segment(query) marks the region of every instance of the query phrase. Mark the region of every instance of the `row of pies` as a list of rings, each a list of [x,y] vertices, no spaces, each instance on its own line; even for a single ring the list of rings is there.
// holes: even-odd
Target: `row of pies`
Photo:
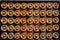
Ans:
[[[44,25],[38,26],[40,25],[33,25],[35,26],[31,25],[21,25],[21,28],[20,25],[14,25],[16,26],[11,25],[7,26],[8,25],[2,25],[1,28],[2,31],[7,31],[7,30],[11,32],[12,31],[20,31],[20,30],[24,32],[26,31],[27,32],[31,32],[36,31],[34,32],[39,32],[39,30],[43,32],[47,31],[45,30],[50,31],[54,31],[52,30],[57,31],[59,30],[59,25],[55,24],[53,26],[51,25],[46,25],[48,26]]]
[[[15,18],[15,19],[10,17],[10,18],[3,17],[2,19],[1,17],[1,23],[4,24],[8,23],[11,24],[15,23],[16,24],[21,24],[19,23],[24,24],[41,24],[39,23],[43,24],[47,24],[45,23],[50,24],[55,23],[59,23],[59,18],[58,17],[50,18],[52,17],[45,18],[47,17],[38,18],[40,17],[32,18],[31,17],[27,19],[25,17],[21,18]]]
[[[43,33],[39,34],[40,33],[33,33],[35,34],[31,33],[26,34],[28,33],[20,33],[22,34],[18,33],[14,33],[16,34],[11,33],[7,34],[6,32],[3,32],[1,35],[2,38],[5,39],[8,37],[8,39],[14,39],[12,38],[18,39],[22,38],[23,39],[27,39],[25,38],[32,39],[33,39],[34,36],[34,39],[46,39],[46,38],[50,39],[55,38],[55,39],[59,37],[59,34],[56,32],[52,33],[54,34],[50,33],[46,33],[48,34]]]
[[[32,15],[36,16],[40,16],[38,15],[42,16],[46,16],[47,13],[47,16],[52,16],[53,13],[54,16],[58,16],[59,15],[59,11],[57,10],[46,10],[48,11],[44,10],[14,10],[16,11],[11,10],[5,11],[7,10],[2,10],[1,13],[2,16],[8,16],[6,15],[10,16],[14,16],[12,15],[18,16],[22,15],[20,16],[27,16],[25,15],[30,16],[34,16]]]
[[[58,2],[52,3],[51,2],[45,3],[46,2],[39,3],[35,2],[37,3],[20,3],[22,4],[18,3],[13,4],[15,3],[12,2],[6,3],[7,2],[2,2],[1,5],[2,8],[5,9],[8,7],[9,9],[13,9],[15,6],[15,9],[20,9],[18,8],[26,9],[28,7],[30,9],[34,8],[35,9],[39,9],[40,6],[41,9],[45,9],[46,7],[49,8],[55,8],[55,9],[59,8],[59,3]]]

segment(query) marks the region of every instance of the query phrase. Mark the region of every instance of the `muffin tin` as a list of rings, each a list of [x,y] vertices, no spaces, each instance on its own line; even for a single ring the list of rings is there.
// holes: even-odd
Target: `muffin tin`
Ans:
[[[59,40],[60,36],[59,38],[59,25],[60,27],[59,22],[59,18],[60,14],[59,16],[60,11],[59,13],[60,9],[59,10],[60,6],[59,4],[60,2],[56,1],[49,1],[51,2],[47,1],[43,2],[45,1],[36,1],[38,2],[32,1],[34,2],[30,1],[31,2],[27,1],[26,2],[20,1],[15,2],[17,1],[9,1],[11,2],[7,1],[2,1],[0,2],[1,6],[0,5],[1,9],[0,11],[1,11],[0,17],[1,16],[0,18],[1,22],[1,26],[0,24],[1,27],[0,32],[1,30],[1,35],[0,39],[3,40],[3,39],[6,40],[11,40],[9,39],[14,40],[21,40],[19,39],[24,40],[37,40],[35,39],[40,40]]]

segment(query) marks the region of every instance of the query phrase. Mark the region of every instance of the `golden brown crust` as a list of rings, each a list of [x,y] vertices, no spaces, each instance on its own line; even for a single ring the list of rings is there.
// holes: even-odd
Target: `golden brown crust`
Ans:
[[[20,3],[16,3],[14,4],[16,9],[20,9],[21,6]]]
[[[9,9],[13,9],[14,5],[11,1],[9,4],[8,2],[8,7]]]
[[[7,37],[7,33],[5,32],[1,34],[2,39],[6,39]]]

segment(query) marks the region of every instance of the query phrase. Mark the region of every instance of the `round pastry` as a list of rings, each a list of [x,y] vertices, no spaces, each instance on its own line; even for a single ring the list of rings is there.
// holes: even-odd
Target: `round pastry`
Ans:
[[[21,16],[26,16],[26,12],[27,14],[26,10],[21,10]]]
[[[8,36],[9,39],[13,39],[14,35],[13,33],[9,33]]]
[[[21,27],[21,31],[26,31],[27,30],[27,26],[26,25],[22,25]]]
[[[53,14],[52,10],[48,10],[47,12],[47,16],[52,16],[52,12]]]
[[[28,18],[27,21],[28,24],[33,24],[33,18]]]
[[[52,33],[47,33],[47,37],[48,39],[52,39]]]
[[[39,3],[34,3],[33,5],[34,9],[38,9],[39,7]]]
[[[40,13],[41,16],[46,16],[46,11],[45,10],[41,10]]]
[[[57,2],[56,1],[53,5],[53,6],[55,9],[59,8],[59,3]]]
[[[46,3],[44,2],[43,1],[40,5],[41,9],[45,9],[46,7]]]
[[[13,16],[14,12],[13,10],[8,10],[8,16]]]
[[[39,18],[34,18],[34,22],[33,20],[34,24],[39,24]]]
[[[15,33],[15,36],[14,34],[15,39],[19,39],[20,37],[20,33]]]
[[[2,31],[6,31],[7,29],[7,25],[2,25],[1,28]]]
[[[52,8],[52,3],[47,3],[47,8]]]
[[[34,25],[34,31],[37,32],[39,31],[39,25]]]
[[[53,13],[54,16],[58,16],[59,15],[59,11],[58,10],[54,10]]]
[[[26,18],[21,18],[21,24],[26,24]]]
[[[54,38],[58,38],[59,36],[60,35],[56,32],[54,32],[53,35]]]
[[[33,16],[34,15],[35,16],[39,16],[39,10],[34,10]]]
[[[7,18],[3,17],[2,19],[1,17],[1,22],[2,24],[6,24],[7,22]]]
[[[45,33],[41,33],[40,36],[41,39],[46,39],[46,34]]]
[[[27,4],[26,3],[22,3],[21,6],[22,9],[26,9],[27,8]]]
[[[15,9],[19,9],[21,5],[19,4],[21,3],[15,3]]]
[[[9,25],[8,27],[8,31],[13,31],[14,26],[13,25]]]
[[[20,10],[15,10],[14,16],[15,15],[16,16],[20,16]]]
[[[20,31],[20,26],[19,25],[15,25],[14,28],[15,31]]]
[[[59,25],[55,24],[54,26],[53,24],[53,29],[54,31],[58,31],[59,29]]]
[[[46,26],[45,25],[41,25],[40,28],[41,31],[46,31]]]
[[[39,39],[39,33],[34,33],[34,37],[35,39]]]
[[[14,23],[14,19],[12,18],[8,18],[8,22],[9,24],[13,24]]]
[[[45,24],[46,22],[46,18],[40,18],[40,22],[41,24]]]
[[[15,18],[15,24],[20,24],[20,18]]]
[[[25,33],[21,33],[21,37],[22,39],[26,39],[26,35],[28,34]]]
[[[53,28],[52,25],[47,25],[47,31],[52,31]]]
[[[27,38],[29,39],[33,39],[33,34],[32,33],[28,33]]]
[[[33,14],[33,10],[28,10],[27,13],[28,16],[32,16]]]
[[[1,5],[2,8],[5,9],[7,8],[7,3],[6,2],[2,2]]]
[[[5,32],[1,34],[1,38],[4,39],[8,38],[7,37],[7,33]]]
[[[9,4],[8,2],[8,7],[9,9],[13,9],[14,5],[11,1]]]
[[[52,18],[47,18],[47,22],[48,24],[52,24]]]
[[[6,10],[2,10],[1,13],[2,16],[6,16],[7,15],[7,11]]]
[[[31,9],[33,8],[33,3],[28,3],[28,8]]]
[[[29,25],[27,29],[28,32],[32,32],[33,30],[33,25]]]
[[[53,23],[58,23],[59,22],[59,18],[58,17],[54,17],[53,19]]]

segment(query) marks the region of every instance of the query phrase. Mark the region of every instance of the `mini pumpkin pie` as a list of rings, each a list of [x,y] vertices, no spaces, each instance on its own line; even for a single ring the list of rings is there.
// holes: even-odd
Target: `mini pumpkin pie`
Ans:
[[[33,30],[33,25],[29,25],[27,29],[28,32],[32,32]]]
[[[2,16],[6,16],[7,15],[7,11],[6,10],[2,10],[1,13]]]
[[[39,33],[34,33],[34,37],[35,39],[39,39]]]
[[[14,6],[15,4],[15,9],[19,9],[21,5],[19,4],[21,3],[15,3]]]
[[[28,24],[33,24],[33,18],[28,18],[27,21]]]
[[[39,25],[34,25],[34,31],[37,32],[39,31]]]
[[[26,9],[27,8],[27,4],[25,3],[21,3],[21,7],[22,9]]]
[[[41,9],[45,9],[46,7],[46,3],[44,2],[43,1],[40,5]]]
[[[34,10],[33,16],[34,15],[35,16],[39,16],[39,10]]]
[[[46,18],[40,18],[40,22],[41,24],[45,24],[46,22]]]
[[[7,29],[7,25],[2,25],[1,28],[2,31],[6,31]]]
[[[34,21],[33,20],[34,24],[39,24],[39,18],[37,17],[33,19],[35,20]]]
[[[20,18],[15,18],[15,24],[19,24],[20,22]]]
[[[55,24],[54,26],[53,24],[53,29],[54,31],[58,31],[59,29],[59,25]]]
[[[33,3],[28,3],[28,8],[31,9],[33,8]]]
[[[15,33],[14,37],[15,39],[19,39],[20,37],[20,33]]]
[[[8,18],[8,22],[9,24],[13,24],[14,23],[14,19],[12,18]]]
[[[53,23],[58,23],[59,22],[59,18],[58,17],[54,17],[53,19]]]
[[[6,39],[7,37],[7,33],[5,32],[4,31],[1,35],[2,40],[3,39]]]
[[[14,27],[14,31],[20,31],[20,26],[19,25],[15,25]]]
[[[53,5],[53,6],[55,9],[59,8],[59,3],[57,2],[56,1]]]
[[[27,34],[25,33],[21,33],[21,37],[22,39],[26,39]]]
[[[46,34],[45,33],[41,33],[40,36],[41,39],[46,39]]]
[[[15,15],[16,16],[20,16],[20,10],[15,10],[14,16]]]
[[[7,22],[7,18],[3,17],[2,19],[1,17],[1,22],[2,24],[6,24]]]
[[[6,2],[2,2],[1,5],[2,8],[5,9],[7,8],[7,3]]]
[[[33,14],[33,10],[28,10],[27,13],[28,16],[32,16]]]
[[[58,10],[54,10],[53,13],[54,16],[58,16],[59,15],[59,11]]]
[[[50,17],[51,18],[47,18],[47,22],[48,24],[52,24],[52,20],[54,20]]]
[[[14,30],[13,28],[15,27],[13,25],[9,25],[8,27],[8,31],[10,31],[10,32]]]
[[[39,7],[39,3],[34,3],[33,5],[34,9],[38,9]]]
[[[11,1],[9,4],[8,2],[8,7],[9,9],[13,9],[14,5]]]
[[[29,39],[33,39],[33,34],[32,33],[28,33],[27,38]]]
[[[48,39],[52,39],[52,33],[47,33],[47,37]]]
[[[26,25],[22,25],[21,27],[21,31],[26,31],[27,30],[27,26]]]
[[[41,10],[40,13],[41,16],[46,16],[46,11],[45,10]]]
[[[26,12],[27,14],[26,10],[21,10],[21,16],[26,16]]]
[[[54,31],[53,36],[54,38],[58,38],[59,37],[59,33],[55,32]]]
[[[52,16],[52,12],[53,14],[52,10],[48,10],[47,12],[47,16]]]
[[[26,18],[21,18],[21,24],[26,24]]]
[[[40,28],[41,31],[46,31],[46,26],[45,25],[41,25]]]
[[[13,16],[14,12],[13,10],[8,10],[8,16]]]
[[[13,33],[9,33],[8,35],[8,39],[13,39],[14,35]]]
[[[52,25],[47,25],[47,31],[52,31],[53,29]]]
[[[50,8],[48,9],[52,8],[52,3],[48,2],[50,3],[47,3],[47,8]]]

